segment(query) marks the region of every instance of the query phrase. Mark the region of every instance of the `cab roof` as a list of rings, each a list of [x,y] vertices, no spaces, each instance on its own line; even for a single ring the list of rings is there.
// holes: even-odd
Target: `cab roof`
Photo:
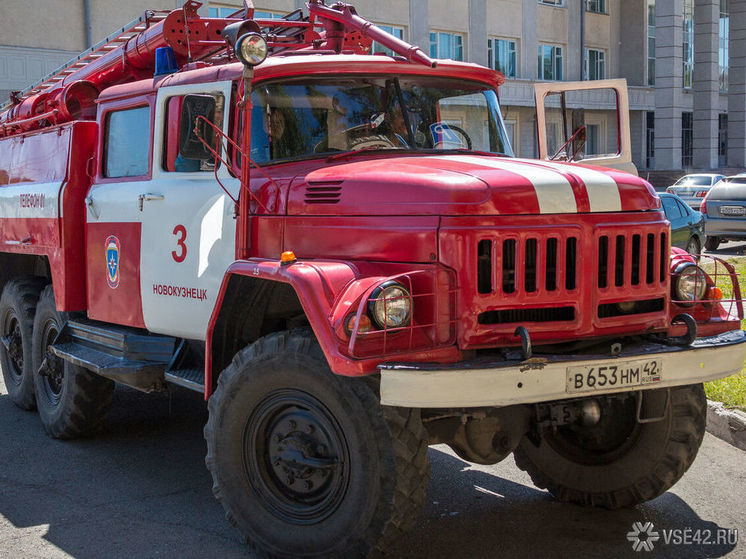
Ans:
[[[380,55],[330,54],[315,53],[301,54],[295,52],[290,55],[273,55],[255,69],[254,82],[281,77],[375,74],[427,75],[479,81],[493,87],[501,86],[506,80],[501,73],[476,64],[449,60],[439,60],[436,69],[421,64],[405,61],[400,58]],[[187,67],[175,73],[113,86],[103,90],[97,99],[99,103],[130,97],[155,93],[161,87],[237,80],[241,78],[244,66],[240,62],[192,68]]]

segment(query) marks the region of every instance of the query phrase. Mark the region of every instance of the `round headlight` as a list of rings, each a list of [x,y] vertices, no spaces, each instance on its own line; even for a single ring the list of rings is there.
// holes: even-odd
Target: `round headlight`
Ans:
[[[235,52],[240,61],[245,65],[250,66],[255,66],[262,63],[268,55],[268,46],[266,40],[259,33],[247,33],[239,38],[235,46]]]
[[[371,295],[368,307],[368,312],[378,329],[403,327],[408,325],[410,321],[412,307],[411,294],[402,284],[392,281],[383,284],[374,290]]]
[[[705,272],[699,267],[693,264],[686,264],[677,272],[674,285],[674,293],[678,301],[691,302],[703,299],[707,288],[707,281]]]

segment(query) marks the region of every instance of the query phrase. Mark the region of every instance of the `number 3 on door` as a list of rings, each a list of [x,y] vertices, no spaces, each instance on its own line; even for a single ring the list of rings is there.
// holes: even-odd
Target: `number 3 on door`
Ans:
[[[187,253],[187,247],[185,243],[187,236],[186,228],[180,224],[174,228],[173,233],[177,238],[177,250],[172,251],[172,256],[174,260],[178,263],[182,263],[186,259]]]

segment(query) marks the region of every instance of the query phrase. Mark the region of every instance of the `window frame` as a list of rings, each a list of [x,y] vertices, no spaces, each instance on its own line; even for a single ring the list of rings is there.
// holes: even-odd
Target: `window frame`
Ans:
[[[606,15],[608,15],[608,9],[607,0],[585,0],[585,8],[586,12],[591,13]],[[592,3],[597,3],[599,9],[592,9],[591,7]]]
[[[407,31],[406,27],[398,25],[383,23],[376,23],[375,25],[385,31],[404,41],[407,41]],[[384,52],[388,56],[399,56],[390,49],[373,40],[372,42],[370,52],[372,54],[377,54],[377,52]],[[401,31],[401,36],[399,36],[392,31]],[[383,51],[376,51],[376,47],[386,50]],[[390,54],[385,51],[390,51]]]
[[[606,78],[606,70],[607,54],[604,49],[590,48],[585,48],[583,60],[584,61],[583,74],[583,80],[588,81],[602,80]],[[590,76],[591,63],[590,59],[591,51],[597,54],[596,61],[596,72],[598,75],[599,64],[602,64],[603,75],[592,78]]]
[[[538,43],[537,76],[537,80],[550,81],[564,81],[564,46],[562,45],[547,43]],[[557,57],[557,52],[559,49],[560,69],[559,76],[553,76],[550,78],[545,77],[543,72],[544,66],[543,62],[544,58],[543,47],[550,47],[551,49],[550,55],[552,60],[552,64],[553,72],[556,71]]]
[[[455,56],[457,48],[461,48],[461,58],[452,58],[452,60],[462,62],[467,60],[466,45],[466,36],[464,33],[453,31],[443,31],[432,29],[429,32],[429,37],[430,41],[429,52],[431,58],[440,59],[447,59],[442,57],[440,52],[440,35],[450,35],[452,39],[451,47],[453,50]],[[457,46],[456,41],[457,37],[461,39],[461,44]],[[433,56],[433,46],[435,46],[436,50],[435,56]],[[433,41],[433,35],[435,35],[435,41]]]
[[[537,0],[539,4],[554,7],[561,8],[565,8],[566,6],[565,0]]]
[[[152,179],[154,142],[154,95],[150,94],[144,97],[139,97],[122,101],[113,101],[107,104],[100,113],[99,122],[99,128],[102,132],[98,145],[96,184],[131,182],[148,180]],[[107,152],[108,126],[109,116],[113,113],[136,109],[148,107],[150,120],[148,131],[148,156],[146,172],[139,175],[115,177],[110,177],[105,175]]]
[[[519,40],[514,38],[501,37],[497,36],[488,37],[488,67],[495,70],[502,72],[506,78],[513,79],[518,78],[518,72],[520,64],[519,53]],[[496,56],[497,52],[496,46],[500,41],[508,44],[508,56],[512,55],[514,57],[513,66],[514,66],[512,75],[504,72],[497,67],[497,63],[498,57]],[[510,45],[512,45],[512,52],[510,49]]]

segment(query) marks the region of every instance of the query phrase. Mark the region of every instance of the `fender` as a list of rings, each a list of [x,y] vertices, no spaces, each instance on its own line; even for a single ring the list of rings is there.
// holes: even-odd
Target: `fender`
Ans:
[[[365,359],[356,359],[348,355],[349,337],[343,334],[342,322],[347,313],[355,310],[354,305],[377,285],[403,273],[419,273],[423,270],[412,271],[413,265],[399,264],[377,264],[366,262],[320,261],[295,261],[289,264],[274,260],[251,259],[234,262],[226,271],[208,327],[205,350],[205,399],[209,398],[212,391],[212,364],[213,336],[231,277],[238,275],[288,284],[294,289],[310,325],[332,371],[340,376],[361,376],[377,372],[377,366],[387,360],[387,356],[378,356]],[[447,362],[455,362],[461,359],[461,353],[454,344],[453,339],[449,339],[439,347],[395,354],[398,360],[409,360]],[[437,266],[426,266],[431,272],[436,270]]]

